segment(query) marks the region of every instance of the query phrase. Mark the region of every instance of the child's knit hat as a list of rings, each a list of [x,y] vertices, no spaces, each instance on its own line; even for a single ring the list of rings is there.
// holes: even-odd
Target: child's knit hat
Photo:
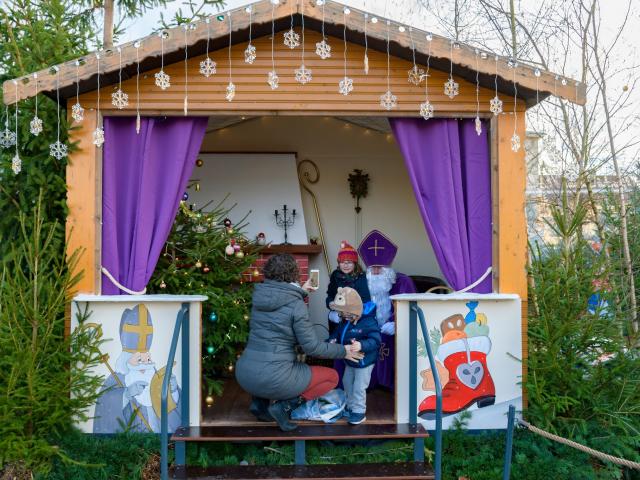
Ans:
[[[346,241],[342,241],[340,247],[337,258],[338,262],[349,261],[356,263],[358,262],[358,254],[356,250]]]
[[[360,296],[355,289],[348,287],[339,287],[336,296],[329,306],[330,309],[350,315],[358,319],[362,316],[363,310],[363,304]]]

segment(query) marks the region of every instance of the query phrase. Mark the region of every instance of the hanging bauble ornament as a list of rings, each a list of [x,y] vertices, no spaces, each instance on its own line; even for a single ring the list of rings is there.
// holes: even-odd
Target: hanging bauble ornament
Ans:
[[[43,120],[36,116],[30,121],[30,133],[35,136],[38,136],[43,130]]]
[[[209,320],[212,322],[216,322],[218,319],[217,313],[213,312],[209,315]]]
[[[250,315],[245,314],[244,316],[243,314],[243,319],[246,321],[248,321],[250,317],[248,316]]]
[[[213,354],[215,352],[215,348],[213,346],[209,345],[207,348],[207,352],[210,354]]]
[[[97,146],[98,148],[102,146],[103,145],[105,140],[104,135],[104,131],[102,127],[98,127],[94,130],[93,135],[93,144]]]
[[[450,76],[446,83],[445,81],[444,88],[444,92],[451,100],[459,94],[459,84],[451,77]]]
[[[199,73],[208,78],[212,75],[216,74],[217,68],[217,63],[207,56],[205,60],[201,61],[200,64]]]
[[[397,97],[389,90],[380,96],[380,105],[387,110],[391,110],[397,106]]]
[[[50,149],[50,155],[59,160],[66,156],[67,156],[67,151],[68,149],[66,145],[59,140],[49,145]]]
[[[207,407],[209,407],[213,406],[214,402],[214,397],[210,395],[209,395],[207,396],[206,396],[205,400]]]
[[[273,71],[268,72],[268,78],[267,82],[271,88],[273,90],[277,89],[279,85],[279,78],[275,70],[271,70]]]
[[[204,163],[202,159],[197,159],[196,162],[196,166],[198,167],[202,167]]]
[[[316,48],[315,53],[322,59],[326,59],[331,57],[331,46],[327,43],[325,39],[321,41],[316,43]]]
[[[295,70],[295,80],[302,84],[306,84],[312,80],[312,73],[311,69],[306,68],[304,64],[302,64],[299,68]]]
[[[257,56],[255,46],[249,44],[245,50],[244,53],[244,57],[245,63],[249,64],[253,64]]]
[[[425,78],[425,71],[417,66],[418,65],[414,65],[408,72],[408,81],[416,86],[420,84],[423,78]]]
[[[198,260],[195,264],[196,269],[197,268],[201,268],[202,267],[202,263],[199,261]]]
[[[297,33],[291,28],[290,30],[284,33],[284,44],[290,48],[290,49],[294,49],[300,45],[300,35]]]
[[[232,225],[232,223],[230,219],[229,218],[225,218],[223,221],[223,223],[226,228],[230,228]],[[235,243],[235,242],[236,241],[232,242]]]
[[[12,163],[11,168],[15,176],[21,172],[22,162],[18,154],[16,153],[12,159]]]
[[[513,152],[517,152],[520,150],[521,144],[520,137],[515,133],[514,133],[511,138],[511,148]]]
[[[235,85],[231,82],[229,82],[226,88],[226,92],[225,96],[226,100],[230,102],[234,99],[235,95],[236,89]]]
[[[238,258],[243,258],[244,256],[244,255],[243,251],[240,250],[235,253],[235,256]]]
[[[231,245],[227,245],[225,248],[225,254],[229,256],[234,254],[235,252],[234,247]]]
[[[348,94],[353,91],[353,79],[349,77],[345,76],[339,83],[339,93],[345,96],[346,96],[350,95]]]
[[[0,145],[4,148],[8,148],[15,145],[17,140],[16,134],[12,131],[8,129],[8,122],[4,130],[0,134]]]
[[[188,192],[184,192],[182,198],[183,201],[187,201],[189,199],[189,195]]]
[[[228,228],[227,231],[228,234],[232,234],[234,233],[234,229],[232,228]]]
[[[163,289],[165,289],[167,285],[166,284],[163,280],[160,284],[160,288]]]
[[[260,275],[260,271],[256,268],[253,273],[254,278],[255,277],[259,277]]]
[[[475,119],[475,129],[478,136],[481,135],[482,131],[482,123],[479,117],[477,116]]]
[[[233,247],[234,247],[234,251],[237,252],[241,250],[241,246],[237,244],[234,244]]]
[[[73,118],[75,122],[82,122],[82,121],[84,117],[84,109],[79,102],[75,103],[72,107],[72,118]]]
[[[170,81],[170,76],[167,74],[162,70],[158,71],[160,72],[155,73],[155,83],[160,89],[164,90],[168,89],[171,86]]]
[[[203,267],[203,271],[204,273],[208,273],[210,272],[210,268],[208,266],[204,266],[206,267]]]
[[[499,98],[496,94],[496,96],[490,100],[490,111],[496,116],[500,114],[503,110],[503,103]]]
[[[114,92],[112,94],[112,105],[119,109],[124,109],[129,104],[128,99],[128,94],[124,92],[120,87]]]
[[[431,119],[434,115],[434,106],[428,101],[426,101],[420,105],[420,114],[422,118],[426,120]]]

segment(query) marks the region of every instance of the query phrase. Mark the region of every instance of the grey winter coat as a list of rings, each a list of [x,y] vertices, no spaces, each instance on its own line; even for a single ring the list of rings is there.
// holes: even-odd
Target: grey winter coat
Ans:
[[[268,280],[255,286],[253,295],[249,338],[245,349],[236,365],[236,379],[243,389],[255,396],[275,400],[294,398],[301,394],[311,382],[311,370],[309,366],[296,360],[295,346],[299,344],[305,353],[311,356],[328,359],[345,358],[346,351],[343,345],[326,343],[328,332],[326,322],[314,324],[309,318],[308,309],[304,302],[306,292],[299,287],[288,283]]]

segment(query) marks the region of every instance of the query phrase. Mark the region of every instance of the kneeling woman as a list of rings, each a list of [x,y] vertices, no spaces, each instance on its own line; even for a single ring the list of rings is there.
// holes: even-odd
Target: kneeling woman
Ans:
[[[298,284],[299,276],[298,267],[293,257],[287,253],[271,256],[263,270],[265,281],[255,286],[253,296],[249,338],[245,349],[236,366],[236,378],[241,387],[254,396],[250,410],[261,420],[275,420],[283,431],[294,430],[297,426],[289,421],[289,413],[304,401],[316,398],[335,388],[338,382],[337,371],[326,367],[310,366],[297,360],[295,346],[300,345],[306,354],[315,357],[329,359],[344,358],[357,361],[364,356],[350,345],[331,344],[324,341],[329,336],[325,319],[322,323],[312,323],[304,299],[308,293]]]

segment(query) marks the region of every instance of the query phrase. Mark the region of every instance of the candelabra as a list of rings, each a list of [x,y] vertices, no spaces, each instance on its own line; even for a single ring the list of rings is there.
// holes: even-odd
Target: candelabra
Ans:
[[[285,245],[289,244],[288,239],[287,230],[293,226],[295,222],[296,212],[295,208],[289,214],[286,203],[284,206],[283,204],[282,214],[277,208],[274,213],[275,221],[277,226],[284,229],[284,243]]]

